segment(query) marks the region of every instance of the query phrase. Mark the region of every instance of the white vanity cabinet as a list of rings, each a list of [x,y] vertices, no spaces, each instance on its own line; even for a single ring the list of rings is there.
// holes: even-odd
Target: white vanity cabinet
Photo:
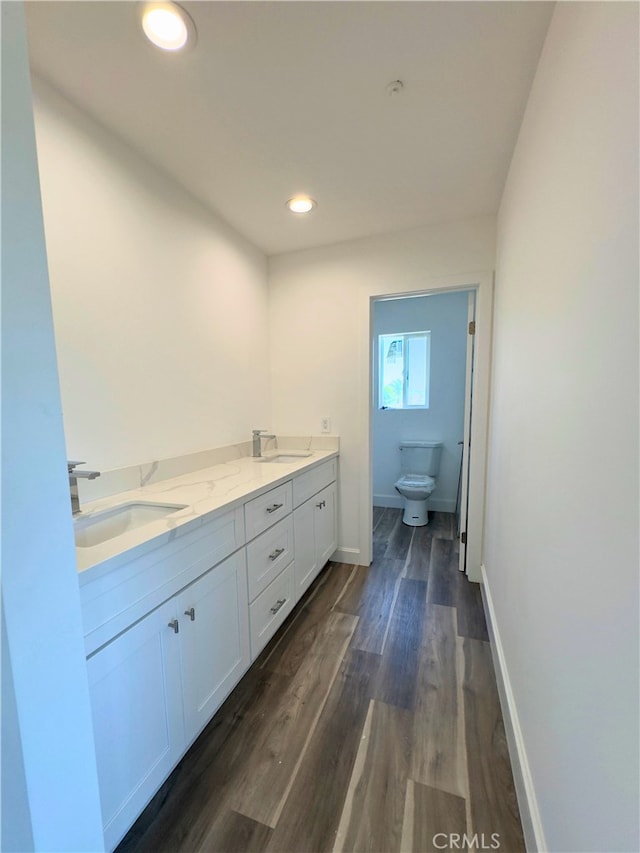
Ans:
[[[272,488],[211,516],[204,515],[159,543],[118,555],[112,563],[80,581],[89,680],[106,849],[115,847],[254,660],[294,608],[295,603],[336,549],[336,458],[294,475]]]
[[[294,481],[294,502],[297,490],[299,497],[304,497],[316,489],[312,496],[295,507],[294,514],[295,576],[295,594],[297,602],[337,548],[337,535],[336,468],[335,459],[305,474],[305,480],[296,491],[296,481]]]
[[[116,845],[191,743],[248,668],[250,661],[246,567],[244,550],[239,550],[90,657],[87,661],[106,847],[110,849]]]

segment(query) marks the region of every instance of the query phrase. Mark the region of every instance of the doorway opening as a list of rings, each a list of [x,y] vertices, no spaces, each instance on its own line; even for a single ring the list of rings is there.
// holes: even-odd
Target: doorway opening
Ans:
[[[372,435],[373,507],[403,509],[405,525],[418,527],[433,524],[434,513],[442,513],[457,540],[467,524],[469,428],[473,355],[473,323],[475,319],[475,292],[459,290],[446,293],[413,294],[403,297],[374,299],[372,306]],[[466,548],[461,542],[459,569],[465,571]]]
[[[408,382],[398,366],[395,375],[386,374],[396,386],[386,398],[381,398],[380,335],[385,333],[376,331],[376,312],[382,303],[406,301],[407,311],[418,305],[417,300],[453,293],[461,303],[466,303],[466,318],[462,327],[464,335],[464,411],[453,446],[448,435],[443,455],[447,487],[433,497],[443,501],[443,510],[459,513],[460,523],[456,532],[460,537],[460,566],[472,581],[481,581],[482,544],[488,416],[493,279],[490,273],[456,276],[431,281],[422,289],[366,294],[366,327],[361,330],[366,345],[366,358],[362,364],[363,387],[369,390],[361,402],[362,444],[361,523],[361,562],[368,565],[372,559],[373,504],[394,496],[388,484],[392,467],[399,473],[399,452],[396,447],[383,465],[387,470],[387,488],[381,492],[377,489],[381,478],[376,476],[374,453],[380,443],[376,434],[375,418],[384,417],[388,426],[402,418],[404,413],[381,408],[391,402],[399,409],[399,399],[413,417],[430,400],[430,413],[434,414],[434,378],[431,370],[429,388],[401,387]],[[428,344],[405,345],[404,354],[412,348],[414,380],[409,379],[409,385],[414,387],[418,354],[422,362],[427,347],[431,358],[434,338],[429,336]],[[422,336],[432,330],[415,326],[404,333],[419,332]],[[426,438],[438,438],[434,429],[424,433]],[[387,330],[390,335],[403,332],[399,327]],[[399,437],[406,439],[419,437],[407,433]],[[382,342],[391,346],[394,342],[387,337]],[[456,484],[451,497],[451,480]],[[462,370],[458,351],[458,371]],[[416,434],[420,429],[414,419]]]

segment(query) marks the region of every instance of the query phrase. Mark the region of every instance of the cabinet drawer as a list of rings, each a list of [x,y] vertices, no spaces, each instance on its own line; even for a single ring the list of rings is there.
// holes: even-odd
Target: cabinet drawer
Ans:
[[[292,508],[292,485],[289,481],[246,503],[244,507],[245,517],[246,539],[248,541],[254,538],[291,512]]]
[[[247,557],[249,600],[253,601],[291,561],[294,555],[293,517],[289,515],[259,536],[247,546]]]
[[[335,480],[337,476],[337,459],[334,458],[325,463],[302,474],[295,478],[293,482],[293,504],[296,508],[312,496]]]
[[[249,607],[251,642],[251,656],[252,662],[284,621],[294,606],[294,564],[292,561],[278,576],[256,599]]]

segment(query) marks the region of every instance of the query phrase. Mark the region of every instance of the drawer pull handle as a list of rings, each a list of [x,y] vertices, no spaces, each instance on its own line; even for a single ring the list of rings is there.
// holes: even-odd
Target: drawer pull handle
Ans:
[[[285,599],[277,600],[276,604],[272,607],[270,609],[272,614],[276,614],[286,602],[286,597]]]
[[[277,510],[281,508],[283,505],[282,503],[276,503],[271,506],[266,508],[266,512],[268,513],[272,513]]]
[[[184,615],[189,616],[189,617],[192,622],[195,621],[195,609],[196,608],[192,607],[184,611]]]
[[[285,549],[283,548],[278,548],[270,554],[269,555],[269,560],[272,561],[276,560],[280,555],[284,553]]]
[[[326,503],[323,499],[322,501],[316,504],[316,507],[321,509],[322,507],[323,509],[326,505]]]
[[[168,627],[172,628],[175,634],[179,634],[179,623],[178,619],[173,619],[168,623]]]

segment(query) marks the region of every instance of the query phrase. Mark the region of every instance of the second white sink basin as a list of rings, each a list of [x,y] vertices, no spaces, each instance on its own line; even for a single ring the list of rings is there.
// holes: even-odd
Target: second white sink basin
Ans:
[[[138,502],[132,502],[84,517],[80,516],[74,519],[74,533],[76,547],[91,547],[157,520],[185,508],[184,505]]]
[[[294,452],[294,450],[286,453],[278,453],[269,457],[260,458],[258,461],[264,463],[290,463],[299,461],[302,458],[310,457],[313,453],[305,451]]]

